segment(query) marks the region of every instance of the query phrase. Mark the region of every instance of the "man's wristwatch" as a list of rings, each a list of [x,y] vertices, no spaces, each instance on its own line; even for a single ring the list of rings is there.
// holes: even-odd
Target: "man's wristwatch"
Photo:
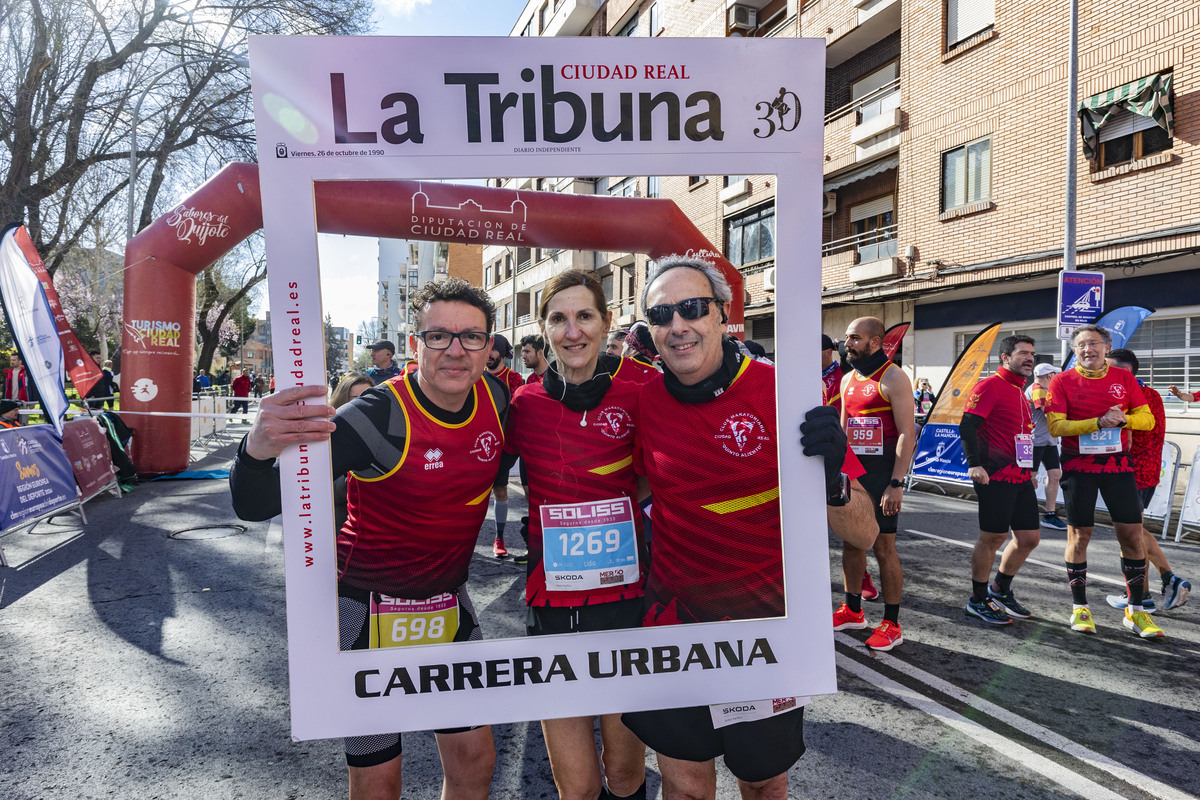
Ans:
[[[849,503],[851,495],[851,481],[845,473],[839,474],[839,480],[836,486],[827,487],[827,506],[834,507],[843,507]]]
[[[901,480],[893,478],[889,481],[889,486],[892,488],[901,488],[903,484]]]

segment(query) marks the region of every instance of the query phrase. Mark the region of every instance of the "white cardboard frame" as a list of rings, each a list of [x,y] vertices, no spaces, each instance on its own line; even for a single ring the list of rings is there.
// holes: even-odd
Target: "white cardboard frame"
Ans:
[[[327,444],[289,449],[281,458],[292,725],[294,739],[313,739],[836,692],[828,593],[828,558],[821,464],[800,454],[797,429],[805,410],[820,404],[817,335],[820,329],[820,187],[823,159],[824,41],[793,39],[619,39],[254,37],[250,44],[262,198],[279,387],[322,383],[325,375],[313,182],[324,179],[464,179],[485,176],[564,175],[777,174],[776,217],[780,469],[788,616],[781,618],[338,653],[333,518]],[[560,77],[574,65],[620,66],[631,78],[557,80],[554,92],[604,93],[607,108],[615,109],[621,92],[674,92],[680,96],[683,122],[698,111],[683,104],[696,91],[718,95],[723,138],[668,140],[665,126],[656,118],[650,140],[597,142],[586,125],[580,137],[566,145],[524,141],[517,113],[505,128],[505,142],[490,142],[486,120],[482,142],[468,142],[465,87],[443,83],[445,73],[496,73],[499,83],[481,90],[539,94],[539,81],[523,82],[521,72],[552,64]],[[744,665],[598,678],[589,675],[589,652],[606,664],[612,651],[703,648],[712,655],[720,642],[742,642],[747,659],[756,646],[773,654]],[[476,664],[502,684],[516,659],[541,659],[543,676],[553,664],[570,666],[574,681],[559,675],[544,683],[470,688],[364,697],[356,693],[356,682],[368,693],[384,689],[395,670],[405,670],[419,688],[422,670],[455,672],[454,664]],[[407,92],[418,100],[423,143],[335,144],[330,73],[344,73],[349,130],[375,131],[396,109],[380,111],[380,99],[394,92]],[[780,118],[769,107],[784,87],[802,112],[793,128],[764,136]]]

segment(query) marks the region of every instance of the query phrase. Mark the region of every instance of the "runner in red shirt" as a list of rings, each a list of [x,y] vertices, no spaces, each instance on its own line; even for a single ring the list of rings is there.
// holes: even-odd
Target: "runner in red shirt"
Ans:
[[[1139,379],[1138,384],[1141,388],[1155,422],[1154,428],[1148,431],[1133,431],[1130,451],[1140,501],[1143,512],[1148,508],[1161,478],[1166,422],[1164,404],[1161,395]],[[1174,574],[1157,538],[1146,530],[1143,521],[1142,536],[1148,559],[1160,573],[1162,589],[1163,611],[1185,604],[1191,589],[1191,583]],[[1117,349],[1109,352],[1106,360],[1110,368],[1128,369],[1136,378],[1139,367],[1138,358],[1131,350]],[[1124,609],[1128,604],[1128,595],[1107,595],[1106,600],[1114,607]],[[1143,600],[1143,606],[1149,613],[1157,609],[1154,599],[1148,590]]]
[[[653,497],[653,557],[646,589],[649,608],[646,625],[780,615],[784,610],[774,368],[742,356],[735,339],[724,335],[731,290],[719,270],[709,262],[691,257],[670,256],[657,260],[642,301],[665,372],[646,383],[638,403],[636,468],[647,476]],[[786,795],[787,771],[803,752],[803,708],[794,703],[760,703],[766,716],[729,725],[718,725],[707,706],[628,713],[622,718],[657,754],[665,796],[715,797],[714,760],[719,754],[737,778],[744,797]],[[820,407],[809,412],[802,430],[804,454],[824,456],[831,529],[867,548],[876,535],[865,494],[842,473],[847,444],[831,409]]]
[[[844,374],[841,365],[836,347],[832,339],[827,334],[822,334],[822,365],[823,399],[824,404],[833,407],[840,415],[842,408],[841,385]]]
[[[1095,634],[1095,623],[1086,598],[1087,546],[1092,535],[1097,494],[1103,496],[1121,547],[1121,567],[1128,587],[1129,601],[1123,624],[1143,638],[1158,638],[1164,634],[1142,607],[1146,561],[1141,524],[1141,508],[1129,452],[1132,430],[1151,430],[1155,422],[1136,380],[1129,371],[1108,366],[1104,359],[1111,348],[1111,334],[1097,324],[1075,327],[1071,340],[1078,361],[1073,369],[1053,376],[1047,393],[1046,416],[1051,435],[1062,437],[1064,499],[1067,512],[1068,536],[1065,557],[1074,605],[1070,624],[1073,630]]]
[[[643,612],[643,585],[647,560],[633,461],[638,398],[647,376],[632,367],[631,361],[603,353],[612,316],[599,280],[590,273],[572,269],[556,275],[547,286],[537,317],[555,359],[544,371],[541,381],[524,386],[515,394],[504,449],[520,456],[528,481],[529,519],[527,599],[527,633],[532,636],[641,627]],[[599,716],[603,755],[598,758],[594,741],[595,716],[542,720],[542,728],[559,797],[645,797],[645,746],[620,721],[618,713]]]
[[[535,334],[529,334],[521,339],[521,357],[524,365],[533,371],[524,379],[526,384],[538,382],[542,380],[548,364],[545,354],[545,341],[542,336]]]
[[[978,382],[967,401],[959,428],[965,456],[978,499],[979,536],[972,555],[972,593],[965,612],[995,626],[1011,624],[1011,617],[1026,619],[1032,614],[1017,601],[1010,585],[1017,572],[1040,540],[1037,498],[1031,478],[1033,417],[1022,388],[1034,370],[1035,342],[1030,336],[1018,335],[1002,339],[999,350],[1001,365],[995,374]],[[988,579],[992,564],[1011,527],[1012,537],[1002,555],[995,582],[989,586]]]
[[[339,630],[342,650],[357,650],[400,644],[385,641],[398,627],[407,643],[477,640],[484,638],[465,586],[473,546],[487,510],[486,500],[499,464],[508,405],[507,387],[484,371],[495,308],[482,290],[455,278],[425,285],[412,299],[418,331],[410,340],[420,366],[416,373],[397,375],[336,410],[322,403],[327,386],[290,387],[265,398],[253,427],[242,443],[229,476],[234,508],[243,519],[265,520],[281,512],[279,473],[273,462],[288,445],[329,440],[333,477],[348,474],[347,521],[337,533]],[[496,757],[490,727],[436,731],[445,776],[443,795],[486,797]],[[351,797],[401,796],[401,738],[399,733],[345,738]],[[416,641],[415,616],[422,616],[421,639]]]
[[[488,355],[487,370],[507,385],[512,396],[525,383],[520,375],[503,363],[514,356],[514,351],[507,338],[496,332]],[[501,470],[496,476],[493,486],[495,530],[493,553],[496,558],[505,558],[508,554],[504,539],[508,510],[508,489],[509,475],[507,470]]]
[[[880,585],[884,602],[883,620],[866,640],[865,645],[872,650],[887,651],[904,642],[898,618],[903,585],[903,571],[894,540],[903,498],[903,480],[908,470],[915,442],[914,399],[907,376],[887,355],[882,346],[885,329],[882,321],[872,316],[852,320],[846,331],[846,355],[853,369],[842,381],[842,421],[853,449],[866,471],[860,481],[875,504],[875,514],[880,533],[873,549],[880,571]],[[861,608],[863,575],[866,571],[866,553],[848,542],[843,549],[843,574],[845,602],[834,614],[834,630],[865,629],[869,625]]]

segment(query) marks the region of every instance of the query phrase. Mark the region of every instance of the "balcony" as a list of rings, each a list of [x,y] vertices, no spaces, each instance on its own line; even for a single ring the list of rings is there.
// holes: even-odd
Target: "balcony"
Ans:
[[[900,80],[896,79],[828,114],[825,118],[827,151],[839,151],[836,163],[826,163],[826,173],[857,163],[868,161],[897,150],[899,146],[902,111],[900,107]],[[852,159],[849,152],[842,153],[843,147],[839,147],[840,132],[848,128],[848,142],[854,149]],[[837,122],[836,129],[828,127]]]
[[[540,35],[545,37],[550,36],[575,36],[581,33],[592,19],[603,4],[604,0],[562,0],[555,3],[553,12],[544,29]]]
[[[855,262],[860,263],[880,260],[897,256],[897,224],[874,229],[858,234],[822,244],[822,259],[841,254],[855,253]]]
[[[833,31],[825,37],[828,44],[826,54],[828,69],[837,66],[901,28],[901,0],[850,0],[849,4],[854,10],[844,22],[833,27]]]

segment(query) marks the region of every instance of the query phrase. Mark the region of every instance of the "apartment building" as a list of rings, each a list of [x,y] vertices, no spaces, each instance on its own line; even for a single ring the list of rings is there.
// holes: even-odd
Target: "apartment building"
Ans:
[[[512,35],[822,37],[827,44],[822,284],[823,328],[836,338],[856,316],[913,322],[902,351],[906,370],[940,385],[964,343],[991,321],[1036,336],[1041,352],[1055,356],[1056,276],[1064,262],[1069,7],[1023,1],[948,0],[531,0],[514,25]],[[1143,357],[1143,378],[1160,391],[1170,384],[1200,386],[1200,219],[1190,192],[1200,179],[1196,143],[1200,129],[1200,67],[1187,58],[1200,36],[1200,1],[1147,0],[1115,6],[1081,2],[1077,93],[1087,117],[1071,140],[1077,159],[1077,268],[1106,272],[1108,308],[1137,303],[1158,309],[1129,344]],[[775,265],[772,176],[644,176],[589,179],[584,190],[609,191],[629,180],[632,191],[672,198],[747,277],[747,337],[773,344],[773,280]],[[499,250],[483,258],[493,294],[511,298],[515,325],[536,307],[538,282],[509,279]],[[1184,405],[1167,396],[1173,430],[1190,430]],[[634,257],[632,283],[639,292],[645,265]],[[596,267],[619,277],[618,265],[597,256]],[[611,302],[625,308],[616,278]]]
[[[378,337],[390,340],[397,345],[396,358],[403,359],[409,357],[408,338],[411,326],[410,296],[428,281],[457,277],[478,285],[482,267],[483,248],[479,245],[428,241],[379,238],[378,243],[378,290],[377,303]]]

